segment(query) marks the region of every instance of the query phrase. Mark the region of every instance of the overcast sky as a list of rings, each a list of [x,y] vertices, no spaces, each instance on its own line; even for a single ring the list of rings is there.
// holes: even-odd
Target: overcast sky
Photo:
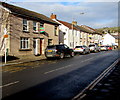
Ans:
[[[71,23],[72,21],[73,20],[77,21],[78,25],[85,25],[89,26],[93,28],[111,27],[115,27],[118,26],[118,0],[45,0],[43,3],[43,0],[8,0],[9,3],[25,8],[31,10],[45,15],[49,17],[51,14],[52,13],[56,14],[57,15],[57,19]],[[106,2],[103,2],[104,1]]]

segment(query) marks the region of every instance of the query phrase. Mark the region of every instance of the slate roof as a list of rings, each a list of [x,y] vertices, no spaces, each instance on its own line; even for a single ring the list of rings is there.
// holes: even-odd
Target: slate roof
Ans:
[[[0,2],[0,6],[1,4],[2,6],[7,8],[8,9],[14,14],[22,17],[29,18],[30,19],[39,21],[49,23],[50,24],[59,25],[59,24],[48,17],[42,14],[34,12],[35,11],[31,11],[20,7],[9,4],[4,2]]]
[[[74,26],[73,29],[76,30],[82,31],[88,33],[95,33],[96,31],[94,29],[91,31],[88,29],[81,26],[75,25],[73,25]],[[72,24],[64,21],[58,20],[57,21],[61,23],[70,29],[72,29],[72,28]],[[93,28],[87,27],[91,29]]]
[[[72,24],[64,21],[56,20],[58,21],[70,29],[72,29]],[[73,29],[75,30],[79,30],[74,26]]]

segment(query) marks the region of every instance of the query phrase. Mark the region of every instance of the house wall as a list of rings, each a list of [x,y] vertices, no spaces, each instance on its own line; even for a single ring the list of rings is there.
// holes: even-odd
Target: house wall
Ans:
[[[46,31],[49,35],[49,39],[50,39],[54,40],[52,41],[54,45],[57,44],[59,44],[59,29],[57,27],[57,33],[56,34],[58,35],[55,35],[55,29],[54,31],[55,26],[50,24],[45,23],[45,33]]]

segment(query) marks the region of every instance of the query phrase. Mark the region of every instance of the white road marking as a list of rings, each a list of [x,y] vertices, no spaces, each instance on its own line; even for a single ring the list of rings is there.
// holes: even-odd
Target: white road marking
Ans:
[[[70,64],[72,65],[66,65],[68,66],[58,68],[56,69],[45,72],[44,74],[47,74],[60,70],[73,66],[75,65]],[[94,59],[98,57],[97,55],[97,57],[93,57],[85,60],[83,61],[80,62],[82,63],[88,61],[92,59]]]
[[[6,84],[2,86],[0,86],[0,88],[6,87],[17,83],[21,81],[16,81],[14,82],[13,82]]]
[[[88,61],[92,59],[93,59],[95,58],[90,58],[88,59],[87,59],[83,61],[81,61],[82,63]]]
[[[44,73],[45,74],[52,73],[52,72],[60,70],[73,66],[74,65],[68,65],[63,67],[62,67],[52,70],[49,71]]]

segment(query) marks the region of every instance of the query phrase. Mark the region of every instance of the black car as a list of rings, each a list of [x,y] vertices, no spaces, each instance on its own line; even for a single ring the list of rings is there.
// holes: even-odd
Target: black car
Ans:
[[[53,45],[47,46],[47,48],[45,50],[45,56],[48,58],[54,57],[63,58],[66,56],[70,55],[72,58],[74,56],[74,52],[72,48],[71,50],[67,45],[63,44],[59,44],[61,45]]]

